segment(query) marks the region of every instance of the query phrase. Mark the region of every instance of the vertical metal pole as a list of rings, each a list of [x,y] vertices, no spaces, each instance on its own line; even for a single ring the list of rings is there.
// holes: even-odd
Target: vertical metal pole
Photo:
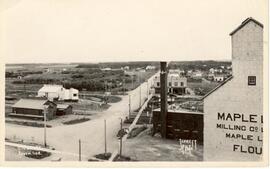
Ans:
[[[47,147],[46,138],[46,124],[47,118],[46,117],[47,111],[47,107],[45,106],[43,111],[44,119],[44,146]]]
[[[81,161],[81,140],[79,138],[79,161]]]
[[[106,120],[104,120],[104,134],[105,138],[104,143],[105,141],[105,155],[107,152],[107,144],[106,131]]]

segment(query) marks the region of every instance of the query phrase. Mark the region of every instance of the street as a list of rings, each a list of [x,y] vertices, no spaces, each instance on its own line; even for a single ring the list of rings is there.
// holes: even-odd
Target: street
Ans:
[[[51,128],[47,128],[47,144],[52,147],[59,151],[67,152],[72,153],[78,153],[78,146],[79,139],[81,139],[82,151],[83,156],[82,160],[87,160],[95,155],[100,153],[104,153],[104,119],[106,119],[107,131],[107,152],[111,152],[115,151],[118,147],[118,140],[116,135],[120,127],[120,118],[124,119],[128,115],[129,103],[129,96],[125,94],[120,102],[116,103],[112,103],[109,109],[100,113],[99,117],[86,122],[73,125],[68,125],[58,126]],[[18,138],[26,140],[31,140],[31,138],[34,138],[35,142],[42,144],[44,139],[44,129],[42,128],[29,127],[17,125],[10,124],[6,123],[6,138],[13,138],[14,135]],[[145,82],[141,84],[141,90],[140,86],[132,91],[128,92],[131,97],[131,110],[139,109],[140,99],[140,89],[141,91],[141,105],[147,97],[147,86],[150,87],[151,81],[155,75],[149,79],[149,85]],[[63,161],[73,161],[78,160],[78,157],[70,156],[66,155],[63,153],[61,157]],[[58,153],[57,156],[60,156]]]

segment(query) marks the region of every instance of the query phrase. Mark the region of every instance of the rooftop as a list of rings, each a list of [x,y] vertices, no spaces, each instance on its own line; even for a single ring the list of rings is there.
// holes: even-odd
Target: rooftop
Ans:
[[[57,109],[65,109],[69,107],[71,105],[63,104],[57,104]]]
[[[243,27],[248,23],[251,21],[255,23],[261,27],[263,28],[263,24],[259,22],[251,17],[248,18],[242,22],[240,26],[239,26],[234,30],[230,33],[231,36]]]
[[[12,107],[17,108],[35,109],[41,110],[45,109],[44,108],[45,103],[49,100],[41,99],[20,99],[19,101],[15,103]]]
[[[41,92],[57,92],[63,88],[63,86],[61,85],[45,85],[38,91]]]

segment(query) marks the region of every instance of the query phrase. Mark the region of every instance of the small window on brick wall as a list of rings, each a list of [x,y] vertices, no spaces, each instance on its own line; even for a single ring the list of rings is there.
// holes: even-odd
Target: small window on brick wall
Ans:
[[[256,86],[256,76],[248,76],[248,85],[254,86],[255,84]]]

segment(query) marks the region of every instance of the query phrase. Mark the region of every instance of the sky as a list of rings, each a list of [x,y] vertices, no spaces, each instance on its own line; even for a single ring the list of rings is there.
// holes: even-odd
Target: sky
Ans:
[[[248,17],[252,17],[265,25],[265,29],[268,30],[268,20],[267,16],[268,4],[267,0],[0,0],[1,34],[0,38],[1,46],[1,53],[6,63],[55,63],[82,62],[137,61],[169,61],[198,60],[231,60],[231,40],[229,34]]]

